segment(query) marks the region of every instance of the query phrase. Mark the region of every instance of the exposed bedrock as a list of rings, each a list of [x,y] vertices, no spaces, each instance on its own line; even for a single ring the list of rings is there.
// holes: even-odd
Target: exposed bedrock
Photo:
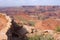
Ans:
[[[6,33],[10,27],[11,25],[11,21],[12,21],[10,17],[5,14],[1,13],[0,14],[0,40],[7,40],[7,36]]]

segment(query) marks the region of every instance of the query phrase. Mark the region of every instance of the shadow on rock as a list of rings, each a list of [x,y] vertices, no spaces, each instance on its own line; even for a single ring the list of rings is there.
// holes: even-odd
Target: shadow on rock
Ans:
[[[27,30],[23,28],[23,25],[19,26],[16,22],[15,23],[13,19],[12,21],[11,24],[12,22],[11,29],[10,27],[6,34],[8,38],[6,39],[9,40],[27,40],[27,35],[26,37]]]

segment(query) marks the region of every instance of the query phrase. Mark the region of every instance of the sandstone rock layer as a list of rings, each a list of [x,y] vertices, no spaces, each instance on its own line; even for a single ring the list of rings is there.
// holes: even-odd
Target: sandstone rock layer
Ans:
[[[0,40],[7,40],[7,36],[6,33],[10,27],[11,25],[11,21],[12,21],[10,17],[5,14],[1,13],[0,14]]]

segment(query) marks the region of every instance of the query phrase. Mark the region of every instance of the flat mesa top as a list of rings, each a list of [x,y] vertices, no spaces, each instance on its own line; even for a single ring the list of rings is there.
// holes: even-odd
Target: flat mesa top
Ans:
[[[6,27],[8,21],[5,16],[6,15],[1,15],[0,13],[0,30],[4,28],[5,27]]]

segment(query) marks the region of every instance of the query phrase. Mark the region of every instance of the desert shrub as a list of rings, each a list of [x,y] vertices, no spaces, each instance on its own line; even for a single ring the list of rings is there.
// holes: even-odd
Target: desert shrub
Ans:
[[[60,26],[57,26],[55,30],[58,32],[60,32]]]
[[[40,37],[36,35],[33,37],[29,37],[28,40],[40,40]]]
[[[24,20],[22,21],[24,25],[28,25],[28,21],[26,20]]]
[[[28,21],[28,24],[31,26],[35,26],[35,22],[33,21]]]
[[[51,36],[53,35],[47,34],[49,35],[45,35],[41,34],[42,35],[36,35],[33,37],[28,38],[28,40],[53,40],[55,39]]]
[[[40,36],[40,40],[53,40],[55,39],[51,36],[53,35],[48,34],[46,35],[42,35]]]
[[[17,16],[18,19],[21,20],[22,20],[22,17],[21,16]]]

